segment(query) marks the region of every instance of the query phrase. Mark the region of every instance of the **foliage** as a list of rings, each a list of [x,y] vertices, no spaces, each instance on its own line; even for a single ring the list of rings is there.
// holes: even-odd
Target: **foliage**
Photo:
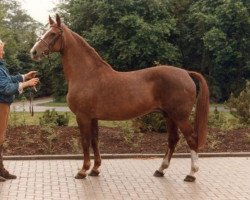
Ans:
[[[77,153],[81,152],[81,148],[80,141],[78,138],[74,138],[74,136],[72,139],[68,141],[68,143],[71,147],[72,151],[72,153]]]
[[[171,38],[171,34],[174,30],[175,24],[175,19],[171,16],[167,4],[162,0],[142,0],[138,1],[132,0],[117,1],[99,0],[94,1],[90,0],[73,0],[68,2],[60,9],[68,12],[71,15],[65,15],[65,21],[69,22],[71,28],[78,33],[85,37],[109,63],[119,70],[124,71],[148,67],[153,65],[155,60],[161,63],[175,64],[179,63],[180,53],[174,44],[170,42]]]
[[[132,145],[134,146],[138,146],[141,141],[142,137],[143,137],[142,133],[139,132],[139,133],[136,131],[129,121],[124,121],[123,123],[119,123],[115,122],[116,127],[118,127],[122,133],[122,138],[126,144]]]
[[[153,112],[155,113],[151,113],[138,118],[134,120],[134,125],[135,129],[139,129],[141,133],[142,132],[166,132],[166,121],[162,114],[163,113]]]
[[[45,111],[42,117],[40,117],[40,125],[45,125],[49,124],[53,126],[53,125],[56,126],[68,126],[69,121],[69,117],[67,113],[63,114],[58,114],[58,112],[57,112],[53,109],[52,111],[48,110]]]
[[[45,138],[46,139],[45,142],[42,143],[43,150],[44,150],[46,154],[52,154],[54,152],[55,146],[54,144],[57,139],[57,135],[52,124],[43,124],[42,130],[40,134],[43,134],[46,136],[42,138]],[[42,137],[41,135],[39,136]]]
[[[166,125],[166,121],[164,117],[161,113],[158,113],[154,112],[156,113],[151,113],[142,117],[140,117],[133,121],[133,125],[135,130],[139,130],[141,132],[159,132],[164,133],[162,132],[167,132]],[[227,130],[240,128],[244,127],[244,124],[235,117],[229,113],[225,112],[219,112],[217,108],[216,106],[213,112],[209,113],[209,119],[208,124],[209,128],[217,128],[221,130]],[[190,116],[190,120],[193,125],[194,117],[194,112],[192,112]]]
[[[221,130],[229,130],[233,129],[242,128],[243,126],[236,117],[232,116],[230,113],[226,112],[219,112],[216,106],[215,109],[213,112],[209,113],[208,126],[210,128],[217,128]]]
[[[16,73],[21,70],[23,74],[29,70],[34,69],[35,65],[31,60],[29,55],[29,51],[33,44],[36,38],[36,29],[42,25],[36,22],[22,10],[19,2],[15,1],[0,0],[0,8],[1,12],[0,19],[0,38],[6,43],[5,50],[5,58],[7,62],[9,69],[11,73]]]
[[[240,119],[240,122],[247,125],[250,125],[250,82],[249,80],[246,84],[246,88],[242,91],[240,93],[238,97],[235,97],[232,93],[230,97],[230,98],[227,102],[227,106],[229,107],[232,114]]]
[[[220,0],[216,1],[212,0],[199,0],[194,2],[190,1],[180,14],[182,17],[179,23],[179,34],[177,35],[177,39],[184,56],[184,64],[189,69],[200,71],[208,77],[211,94],[213,100],[222,101],[228,98],[231,92],[237,93],[243,88],[245,79],[248,79],[250,75],[249,61],[250,57],[250,51],[249,47],[250,43],[250,27],[249,4],[247,4],[243,1],[226,0]],[[188,2],[179,0],[179,2]]]

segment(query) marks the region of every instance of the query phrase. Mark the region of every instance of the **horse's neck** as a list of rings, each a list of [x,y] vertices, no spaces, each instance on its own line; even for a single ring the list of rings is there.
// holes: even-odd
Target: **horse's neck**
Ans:
[[[91,76],[91,73],[95,73],[94,77],[98,77],[98,72],[102,71],[113,71],[113,70],[110,65],[105,62],[87,42],[83,40],[80,36],[73,32],[72,33],[69,29],[65,29],[68,31],[64,31],[64,44],[65,44],[63,53],[62,54],[62,60],[64,71],[65,77],[68,82],[72,80],[79,79],[83,79],[87,76]]]

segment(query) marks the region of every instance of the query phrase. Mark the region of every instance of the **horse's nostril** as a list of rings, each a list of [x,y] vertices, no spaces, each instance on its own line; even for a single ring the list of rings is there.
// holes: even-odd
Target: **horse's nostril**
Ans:
[[[31,53],[35,56],[37,53],[37,51],[35,50]]]

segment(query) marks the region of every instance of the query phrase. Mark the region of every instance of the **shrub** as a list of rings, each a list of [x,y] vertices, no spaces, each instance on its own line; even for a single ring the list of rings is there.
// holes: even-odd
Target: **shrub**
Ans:
[[[209,115],[208,124],[210,128],[218,128],[222,130],[227,130],[231,129],[240,128],[242,125],[238,122],[240,121],[229,113],[227,112],[219,112],[216,106],[214,112],[209,113]]]
[[[226,106],[229,107],[230,111],[234,116],[238,117],[241,123],[248,125],[250,125],[250,81],[247,81],[246,86],[246,88],[242,91],[240,93],[238,97],[235,97],[232,93],[229,99],[226,103]]]
[[[155,112],[138,118],[134,120],[134,124],[135,128],[139,129],[141,133],[142,132],[154,132],[152,131],[159,132],[166,132],[166,121],[162,113]]]
[[[130,122],[126,121],[123,122],[125,123],[117,123],[115,122],[116,127],[118,127],[122,133],[121,136],[121,137],[124,141],[126,144],[131,145],[135,147],[137,147],[141,141],[143,136],[143,134],[138,132],[133,126]]]
[[[69,122],[69,117],[67,113],[65,114],[58,114],[58,112],[57,112],[53,109],[52,111],[48,110],[45,111],[42,117],[39,118],[39,124],[42,125],[49,125],[47,124],[58,126],[68,126]]]

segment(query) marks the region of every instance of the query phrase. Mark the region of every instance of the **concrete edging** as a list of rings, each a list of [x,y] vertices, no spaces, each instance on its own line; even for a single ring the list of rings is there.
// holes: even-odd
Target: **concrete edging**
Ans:
[[[4,156],[4,160],[73,160],[71,159],[79,160],[77,159],[82,160],[83,158],[83,154],[70,154],[66,155],[30,155],[21,156],[23,155],[8,156]],[[164,154],[103,154],[101,155],[102,159],[124,159],[135,158],[133,159],[140,158],[163,158]],[[250,157],[250,152],[226,152],[224,153],[199,153],[199,157],[201,158],[216,157]],[[188,153],[175,153],[174,155],[173,153],[173,158],[190,158],[190,154]],[[93,158],[93,154],[91,154],[91,158]]]

